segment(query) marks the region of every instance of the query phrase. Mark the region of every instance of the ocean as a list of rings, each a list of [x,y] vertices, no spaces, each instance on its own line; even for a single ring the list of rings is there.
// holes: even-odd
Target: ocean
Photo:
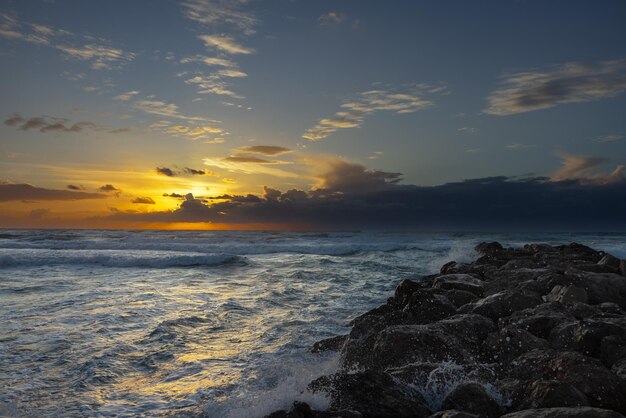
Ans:
[[[306,385],[317,376],[331,373],[337,366],[337,354],[311,354],[310,348],[317,340],[349,332],[348,322],[356,316],[385,302],[401,279],[415,279],[437,271],[447,260],[468,261],[476,256],[472,248],[480,241],[496,241],[516,247],[533,241],[554,244],[579,242],[626,259],[626,234],[493,233],[439,234],[360,232],[95,231],[85,230],[0,230],[0,416],[51,417],[98,416],[175,416],[256,417],[290,405],[297,398],[323,409],[328,400],[306,392]]]

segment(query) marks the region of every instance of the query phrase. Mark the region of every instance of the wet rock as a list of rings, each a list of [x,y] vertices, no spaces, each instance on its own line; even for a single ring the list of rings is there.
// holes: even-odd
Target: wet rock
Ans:
[[[430,418],[480,418],[480,416],[475,414],[470,413],[456,410],[448,410],[444,411],[441,411],[437,412],[429,417]]]
[[[547,349],[551,346],[545,339],[539,338],[527,331],[513,326],[508,326],[488,335],[483,344],[484,349],[486,356],[489,361],[495,362],[503,364],[507,364],[520,355],[534,349]]]
[[[590,405],[596,407],[616,410],[622,412],[626,409],[626,397],[623,396],[626,391],[625,382],[613,373],[604,367],[600,361],[577,352],[561,352],[550,350],[534,350],[520,356],[512,362],[508,373],[511,377],[528,382],[540,380],[555,380],[572,385],[586,396]]]
[[[453,409],[480,415],[481,417],[492,418],[501,416],[501,409],[497,402],[489,396],[482,385],[475,383],[462,383],[455,388],[452,392],[447,395],[442,405],[442,409]]]
[[[453,305],[458,308],[466,304],[476,301],[479,297],[473,293],[466,291],[453,289],[446,292],[446,296]]]
[[[561,324],[554,328],[550,333],[549,340],[553,348],[565,350],[574,350],[589,356],[599,358],[601,349],[601,343],[606,336],[614,336],[619,339],[626,338],[626,321],[612,318],[604,318],[602,319],[589,319]]]
[[[564,407],[562,408],[554,408],[532,409],[510,413],[502,416],[501,418],[624,418],[623,415],[614,411],[603,409],[587,407]]]
[[[610,302],[617,303],[621,309],[626,309],[626,279],[622,275],[607,273],[596,273],[584,272],[571,268],[565,274],[571,276],[579,281],[581,286],[587,291],[589,299],[589,304],[600,304],[604,302]]]
[[[483,255],[491,255],[496,254],[501,251],[503,250],[503,248],[501,244],[497,242],[482,242],[475,247],[475,250],[479,253]]]
[[[347,339],[349,335],[341,335],[322,340],[315,343],[314,344],[310,352],[316,353],[328,351],[339,351]]]
[[[611,368],[615,364],[626,357],[626,336],[622,335],[608,335],[601,339],[599,351],[599,358],[607,368]]]
[[[420,394],[410,387],[398,384],[388,373],[369,370],[350,374],[346,373],[341,373],[328,377],[323,377],[311,383],[310,389],[317,392],[326,392],[330,397],[330,410],[347,410],[360,412],[363,417],[379,418],[408,417],[413,418],[428,417],[431,413]]]
[[[410,280],[406,279],[401,281],[399,285],[396,287],[393,299],[395,304],[399,306],[404,307],[414,292],[422,288],[419,284]]]
[[[574,317],[570,315],[562,304],[556,303],[545,303],[535,307],[526,309],[516,312],[509,317],[500,319],[499,325],[502,327],[513,325],[521,329],[526,330],[537,337],[547,339],[552,329],[556,326],[564,322],[572,321]]]
[[[587,303],[588,299],[586,290],[580,287],[572,285],[568,286],[556,285],[546,297],[547,301],[559,302],[563,304],[570,304],[578,302],[583,303]]]
[[[484,282],[469,274],[448,274],[437,277],[433,283],[433,288],[439,288],[449,290],[458,290],[470,292],[480,297],[483,295],[484,289]]]
[[[602,265],[607,266],[614,268],[619,273],[620,263],[623,261],[609,254],[605,254],[597,263],[598,265]]]
[[[419,289],[412,294],[407,303],[403,309],[404,313],[409,313],[414,319],[413,323],[426,323],[446,318],[456,313],[456,306],[451,303],[445,295],[435,293],[428,289]]]
[[[615,362],[611,368],[611,372],[626,382],[626,358],[623,358]]]
[[[610,302],[606,302],[599,304],[598,307],[602,312],[610,314],[619,315],[623,315],[624,313],[618,304]]]
[[[470,304],[464,311],[485,316],[494,320],[511,315],[513,312],[533,307],[542,303],[540,296],[535,293],[529,292],[524,292],[512,290],[506,290],[501,292],[494,294]]]
[[[277,411],[265,416],[264,418],[362,418],[363,416],[360,412],[346,410],[332,411],[314,411],[306,402],[295,401],[289,411],[282,410]]]
[[[518,405],[517,409],[553,408],[562,407],[589,406],[586,396],[572,385],[555,380],[539,380],[532,383],[528,386],[521,405]]]

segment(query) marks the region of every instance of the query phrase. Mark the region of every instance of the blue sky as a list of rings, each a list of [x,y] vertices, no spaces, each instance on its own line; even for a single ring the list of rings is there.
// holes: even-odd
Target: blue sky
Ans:
[[[432,186],[467,179],[496,176],[541,176],[555,180],[608,183],[624,179],[619,167],[626,162],[626,25],[626,4],[622,1],[378,1],[208,0],[105,2],[27,0],[3,2],[0,8],[0,111],[5,121],[0,128],[0,164],[3,184],[26,184],[47,189],[94,193],[109,183],[121,192],[97,200],[81,199],[81,214],[92,217],[115,211],[174,210],[180,202],[162,196],[169,193],[207,196],[264,194],[264,187],[310,191],[327,187],[339,163],[358,166],[366,178],[374,173],[402,173],[386,180],[399,185]],[[64,199],[37,202],[1,207],[17,219],[39,209],[65,217],[78,217]],[[150,197],[155,206],[133,203],[138,197]],[[172,168],[172,176],[163,175],[156,167]],[[184,168],[204,171],[205,175],[193,175]]]

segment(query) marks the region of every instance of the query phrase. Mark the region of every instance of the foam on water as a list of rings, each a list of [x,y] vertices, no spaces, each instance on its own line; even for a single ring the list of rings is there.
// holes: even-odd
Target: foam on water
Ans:
[[[323,410],[329,400],[305,391],[309,381],[336,369],[337,355],[310,354],[309,347],[317,340],[349,332],[348,321],[387,300],[400,280],[437,272],[445,261],[471,261],[475,243],[496,240],[509,245],[522,245],[528,242],[567,243],[575,240],[622,257],[626,256],[625,234],[524,234],[428,234],[354,232],[332,233],[173,231],[44,231],[4,230],[0,235],[0,414],[31,416],[126,416],[207,415],[214,417],[255,417],[289,405],[297,398]],[[433,372],[419,390],[434,408],[455,385],[475,377],[451,364]],[[488,380],[478,380],[489,389]]]

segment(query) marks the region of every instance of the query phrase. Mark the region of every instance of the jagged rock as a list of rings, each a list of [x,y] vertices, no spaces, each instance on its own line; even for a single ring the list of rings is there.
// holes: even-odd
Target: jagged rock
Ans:
[[[485,255],[490,255],[494,254],[503,250],[503,248],[501,244],[497,242],[492,242],[488,243],[486,242],[482,242],[475,247],[475,250],[479,253]]]
[[[494,320],[511,315],[513,312],[533,307],[542,303],[540,296],[535,293],[529,292],[524,292],[512,290],[506,290],[501,292],[494,294],[470,304],[466,305],[462,311],[482,315],[490,318]]]
[[[405,306],[412,294],[416,291],[422,288],[419,284],[415,282],[407,279],[401,281],[399,285],[396,287],[393,299],[395,304],[402,307]]]
[[[598,305],[598,308],[604,313],[612,314],[617,315],[621,315],[624,313],[623,312],[618,304],[611,302],[605,302]]]
[[[507,364],[520,355],[534,349],[547,349],[551,346],[545,339],[539,338],[527,331],[513,326],[509,326],[501,329],[497,332],[489,334],[483,343],[483,347],[487,357],[491,361],[503,364]]]
[[[626,358],[623,358],[615,362],[611,368],[611,372],[626,382]]]
[[[485,282],[485,295],[491,295],[506,290],[511,290],[515,289],[524,283],[531,282],[536,282],[537,292],[542,295],[548,293],[554,285],[558,283],[561,276],[550,269],[546,268],[535,268],[531,269],[525,268],[521,268],[516,270],[504,270],[500,269],[487,271],[484,276]]]
[[[587,303],[588,299],[587,293],[585,289],[573,285],[567,286],[558,285],[554,286],[550,293],[545,297],[549,301],[559,302],[563,304],[570,304],[578,302],[583,303]]]
[[[488,395],[483,386],[477,383],[462,383],[455,387],[446,397],[442,405],[442,409],[454,409],[471,413],[478,414],[482,417],[489,418],[499,417],[502,412],[500,407],[497,402]]]
[[[623,320],[611,318],[603,318],[601,319],[588,319],[580,321],[564,323],[557,326],[550,333],[549,340],[552,347],[556,349],[567,350],[574,350],[589,356],[599,358],[601,349],[601,343],[604,338],[608,336],[615,336],[621,339],[626,337],[626,318]]]
[[[458,308],[468,303],[476,301],[479,297],[473,293],[466,291],[453,289],[446,292],[446,296],[453,305]]]
[[[433,288],[439,288],[449,290],[458,290],[471,292],[477,296],[482,297],[484,290],[484,282],[469,274],[448,274],[437,277],[433,283]]]
[[[430,418],[480,418],[480,416],[478,415],[466,412],[454,410],[448,410],[444,411],[441,411],[437,412],[429,417]]]
[[[594,306],[584,303],[576,302],[572,304],[565,307],[566,311],[573,317],[579,320],[587,319],[603,315],[598,305]]]
[[[563,305],[558,303],[545,303],[535,307],[526,309],[513,313],[510,317],[500,319],[499,326],[504,327],[510,325],[514,325],[519,328],[526,330],[537,337],[547,339],[552,329],[558,324],[575,319],[565,309]]]
[[[601,339],[599,351],[599,357],[602,362],[607,368],[611,368],[615,364],[626,357],[626,336],[623,335],[624,329],[622,329],[621,335],[608,335]]]
[[[596,263],[605,255],[587,246],[577,243],[572,243],[567,245],[562,245],[554,247],[559,251],[561,257],[570,260],[580,260],[591,261]]]
[[[554,408],[532,409],[510,413],[502,416],[501,418],[624,418],[623,415],[614,411],[603,409],[587,407],[565,407],[563,408]]]
[[[598,265],[602,265],[609,266],[615,268],[616,271],[619,271],[621,260],[609,254],[605,254],[597,263]]]
[[[604,367],[599,360],[589,357],[577,352],[566,351],[562,352],[550,350],[533,350],[520,356],[512,362],[508,372],[510,377],[529,382],[540,380],[555,380],[572,385],[586,396],[591,406],[616,410],[622,412],[626,409],[626,397],[623,396],[626,391],[626,384],[617,376]]]
[[[391,418],[398,417],[415,418],[428,417],[431,413],[421,395],[416,391],[407,386],[399,385],[388,373],[369,370],[363,372],[351,373],[341,373],[328,377],[319,378],[310,384],[310,389],[316,392],[326,392],[330,397],[330,410],[348,410],[360,412],[364,418]]]
[[[314,353],[329,351],[339,351],[349,336],[347,335],[340,335],[322,340],[315,343],[314,344],[311,350]]]
[[[560,407],[589,406],[587,398],[583,393],[570,384],[561,382],[556,380],[538,380],[530,384],[527,388],[521,404],[516,407],[516,409],[551,408]]]
[[[446,296],[432,292],[431,289],[419,289],[412,294],[402,311],[410,314],[414,319],[413,323],[426,323],[446,318],[456,313],[456,306],[449,301]]]
[[[570,276],[579,281],[580,285],[587,291],[590,304],[599,304],[605,302],[613,302],[618,304],[621,309],[626,309],[626,279],[622,275],[607,273],[596,273],[584,272],[571,268],[566,271],[566,276]]]

